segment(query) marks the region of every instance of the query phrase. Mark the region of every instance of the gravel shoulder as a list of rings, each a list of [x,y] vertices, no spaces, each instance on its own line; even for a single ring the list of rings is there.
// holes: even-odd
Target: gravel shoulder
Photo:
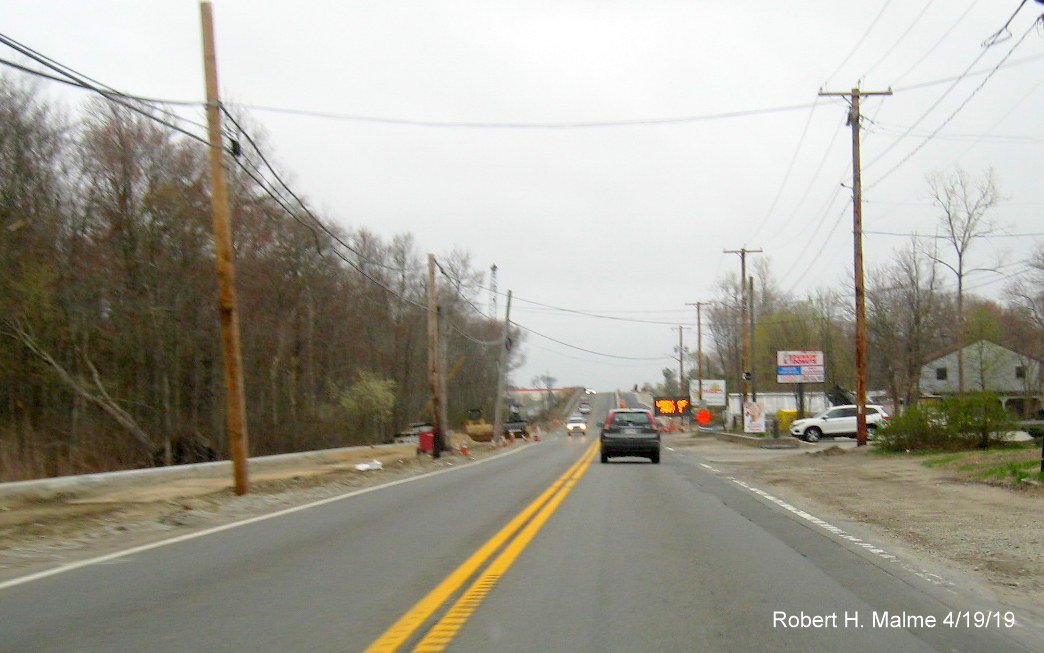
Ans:
[[[498,448],[488,444],[472,443],[466,456],[456,452],[444,454],[440,459],[416,454],[415,445],[347,450],[323,457],[322,462],[293,462],[251,471],[249,493],[238,497],[232,490],[231,472],[150,483],[136,483],[120,488],[88,489],[78,492],[51,492],[6,499],[0,507],[0,582],[52,568],[258,516],[367,488],[482,460],[495,455],[504,455],[530,444],[521,442]],[[369,466],[378,461],[381,469],[356,469],[356,464]]]

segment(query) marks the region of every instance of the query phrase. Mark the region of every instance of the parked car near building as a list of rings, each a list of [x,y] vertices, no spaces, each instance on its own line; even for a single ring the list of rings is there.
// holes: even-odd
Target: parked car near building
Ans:
[[[790,427],[790,434],[810,442],[815,442],[824,436],[840,436],[857,437],[857,407],[853,405],[833,406],[813,417],[795,420]],[[872,439],[877,429],[885,424],[890,417],[881,405],[866,405],[867,438]]]

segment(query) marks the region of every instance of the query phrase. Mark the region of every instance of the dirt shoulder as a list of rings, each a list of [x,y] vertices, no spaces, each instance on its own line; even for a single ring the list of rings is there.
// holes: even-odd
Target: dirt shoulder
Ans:
[[[851,440],[823,441],[815,449],[766,450],[723,442],[713,437],[675,437],[672,446],[684,447],[720,468],[822,518],[864,525],[867,535],[895,550],[951,567],[988,587],[999,600],[1024,608],[1044,618],[1044,550],[1039,517],[1044,511],[1044,489],[1038,486],[1006,483],[1004,479],[979,477],[971,470],[980,469],[976,457],[937,455],[882,455],[869,447],[855,448]],[[1039,458],[1039,449],[1007,454],[990,453],[990,463]]]
[[[306,462],[294,460],[250,468],[250,493],[238,497],[232,490],[231,468],[180,478],[131,483],[125,486],[84,487],[73,490],[49,491],[9,497],[0,502],[0,581],[70,563],[343,494],[508,453],[530,444],[519,442],[503,447],[471,442],[466,456],[459,452],[447,453],[437,460],[426,454],[417,455],[415,445],[353,449],[327,452]]]

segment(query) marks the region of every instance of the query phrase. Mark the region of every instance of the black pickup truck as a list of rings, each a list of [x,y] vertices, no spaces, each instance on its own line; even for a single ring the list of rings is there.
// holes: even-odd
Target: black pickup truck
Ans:
[[[509,436],[513,435],[516,437],[527,438],[529,431],[528,422],[524,420],[517,420],[515,421],[509,421],[504,424],[504,435]]]

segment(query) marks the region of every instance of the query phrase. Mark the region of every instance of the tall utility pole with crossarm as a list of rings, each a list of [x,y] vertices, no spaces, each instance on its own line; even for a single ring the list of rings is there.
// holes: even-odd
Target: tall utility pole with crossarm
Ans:
[[[860,98],[865,96],[892,95],[892,91],[867,92],[854,88],[846,92],[832,92],[820,91],[819,96],[841,96],[850,98],[850,110],[847,123],[852,129],[853,185],[853,219],[855,302],[855,343],[857,430],[857,446],[866,446],[866,346],[865,297],[863,273],[862,238],[861,181],[860,140]]]
[[[697,310],[697,380],[698,384],[697,389],[697,398],[698,404],[702,409],[703,405],[703,387],[702,342],[702,306],[710,304],[708,302],[694,302],[685,304],[688,306],[695,306]]]
[[[740,256],[741,264],[740,287],[742,300],[741,305],[741,327],[742,331],[741,344],[741,373],[743,382],[742,405],[746,404],[752,389],[752,373],[749,362],[751,353],[749,327],[747,318],[749,298],[746,292],[747,283],[746,266],[746,255],[750,253],[763,253],[762,249],[753,250],[742,248],[738,250],[723,250],[723,253],[734,253]]]

